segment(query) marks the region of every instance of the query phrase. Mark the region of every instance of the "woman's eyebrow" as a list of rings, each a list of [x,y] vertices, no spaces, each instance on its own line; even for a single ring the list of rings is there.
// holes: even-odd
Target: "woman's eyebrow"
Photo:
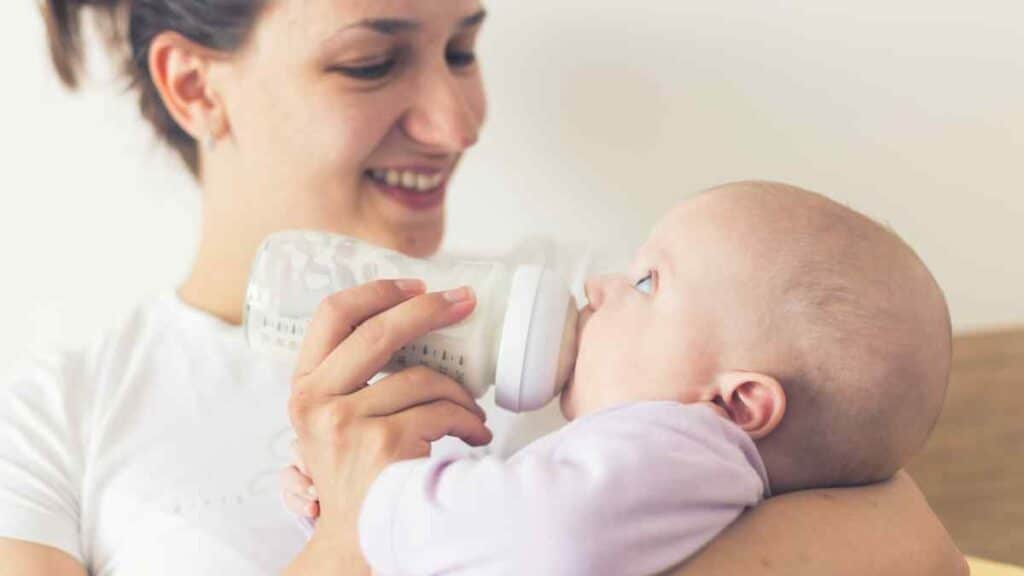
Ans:
[[[481,9],[476,13],[463,19],[459,24],[458,28],[463,30],[476,27],[482,24],[485,20],[487,16],[487,12],[485,9]]]
[[[391,18],[368,18],[349,24],[336,31],[332,38],[339,33],[355,28],[366,28],[387,35],[394,35],[417,30],[423,25],[419,22],[414,20]],[[483,23],[487,15],[486,10],[481,10],[461,20],[457,26],[458,30],[463,30],[479,26]]]

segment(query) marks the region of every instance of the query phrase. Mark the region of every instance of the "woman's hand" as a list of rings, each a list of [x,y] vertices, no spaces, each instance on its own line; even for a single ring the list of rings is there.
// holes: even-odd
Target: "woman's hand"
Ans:
[[[333,547],[353,560],[359,557],[357,529],[359,511],[368,489],[383,468],[396,461],[430,455],[430,443],[447,435],[457,436],[473,446],[489,443],[491,434],[484,424],[484,414],[464,388],[452,379],[422,367],[412,367],[367,386],[368,379],[381,370],[397,350],[423,334],[460,321],[471,313],[476,303],[471,289],[463,288],[443,293],[424,294],[424,285],[418,280],[372,282],[328,297],[316,311],[300,351],[289,404],[289,414],[298,438],[298,453],[316,487],[320,517],[316,533],[329,533]]]

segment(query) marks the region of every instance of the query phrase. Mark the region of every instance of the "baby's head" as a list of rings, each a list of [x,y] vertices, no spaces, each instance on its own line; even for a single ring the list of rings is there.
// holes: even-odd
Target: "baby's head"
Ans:
[[[893,233],[865,217],[822,196],[782,184],[749,182],[722,186],[678,205],[659,223],[636,256],[629,277],[606,276],[587,282],[590,304],[581,317],[580,349],[574,376],[562,398],[563,412],[570,418],[618,404],[649,399],[712,403],[756,441],[776,493],[809,487],[862,484],[888,478],[922,447],[939,414],[948,380],[951,346],[949,313],[942,292],[920,258]]]

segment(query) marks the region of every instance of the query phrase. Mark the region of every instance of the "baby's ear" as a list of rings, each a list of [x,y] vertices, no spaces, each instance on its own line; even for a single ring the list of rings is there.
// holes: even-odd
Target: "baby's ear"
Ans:
[[[775,378],[757,373],[736,371],[720,374],[716,380],[714,403],[725,411],[730,419],[754,440],[759,440],[769,435],[780,423],[785,413],[786,405],[786,398],[783,388]]]

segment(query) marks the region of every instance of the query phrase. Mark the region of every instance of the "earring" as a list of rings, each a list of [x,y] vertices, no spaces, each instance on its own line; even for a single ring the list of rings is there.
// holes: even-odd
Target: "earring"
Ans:
[[[203,147],[209,151],[214,149],[217,143],[217,139],[213,132],[207,132],[203,138]]]

